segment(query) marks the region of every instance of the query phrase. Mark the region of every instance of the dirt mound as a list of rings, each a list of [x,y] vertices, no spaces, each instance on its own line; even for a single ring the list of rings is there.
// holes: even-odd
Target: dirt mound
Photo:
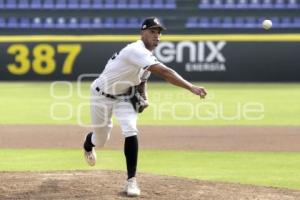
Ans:
[[[126,197],[122,190],[125,178],[124,172],[112,171],[58,171],[54,172],[0,172],[1,179],[0,188],[0,200],[7,200],[26,199],[35,200],[61,200],[66,199],[71,200],[96,200],[142,199],[161,200],[252,200],[293,200],[300,199],[300,191],[282,189],[266,187],[262,187],[247,185],[211,182],[187,179],[175,177],[161,176],[146,174],[139,174],[139,183],[142,190],[142,195],[138,198],[132,198]]]

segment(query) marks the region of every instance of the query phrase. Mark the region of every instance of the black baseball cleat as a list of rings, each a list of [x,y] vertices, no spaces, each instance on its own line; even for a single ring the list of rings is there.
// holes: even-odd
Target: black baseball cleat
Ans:
[[[97,157],[94,146],[91,141],[91,138],[93,133],[91,132],[86,135],[83,147],[84,153],[84,157],[86,161],[90,166],[94,166],[96,163]]]

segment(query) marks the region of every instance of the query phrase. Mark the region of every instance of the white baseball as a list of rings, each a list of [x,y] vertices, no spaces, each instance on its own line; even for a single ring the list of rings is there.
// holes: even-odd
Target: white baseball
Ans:
[[[272,26],[272,21],[270,20],[264,20],[262,24],[262,27],[267,30],[271,28]]]

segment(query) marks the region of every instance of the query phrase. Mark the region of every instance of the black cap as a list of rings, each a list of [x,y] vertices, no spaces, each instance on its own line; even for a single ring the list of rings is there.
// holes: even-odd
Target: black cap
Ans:
[[[161,28],[161,30],[166,30],[166,29],[161,23],[158,18],[154,17],[150,17],[146,18],[143,22],[141,26],[141,30],[145,30],[151,28]]]

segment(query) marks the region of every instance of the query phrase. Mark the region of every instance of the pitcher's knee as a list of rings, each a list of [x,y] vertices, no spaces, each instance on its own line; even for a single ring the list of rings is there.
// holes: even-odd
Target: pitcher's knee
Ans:
[[[123,134],[125,138],[133,136],[138,135],[138,131],[125,131],[127,132],[122,132],[122,134]]]
[[[103,147],[107,141],[108,141],[110,137],[110,133],[112,128],[110,127],[102,127],[100,128],[94,128],[94,133],[92,137],[92,142],[98,147]]]

